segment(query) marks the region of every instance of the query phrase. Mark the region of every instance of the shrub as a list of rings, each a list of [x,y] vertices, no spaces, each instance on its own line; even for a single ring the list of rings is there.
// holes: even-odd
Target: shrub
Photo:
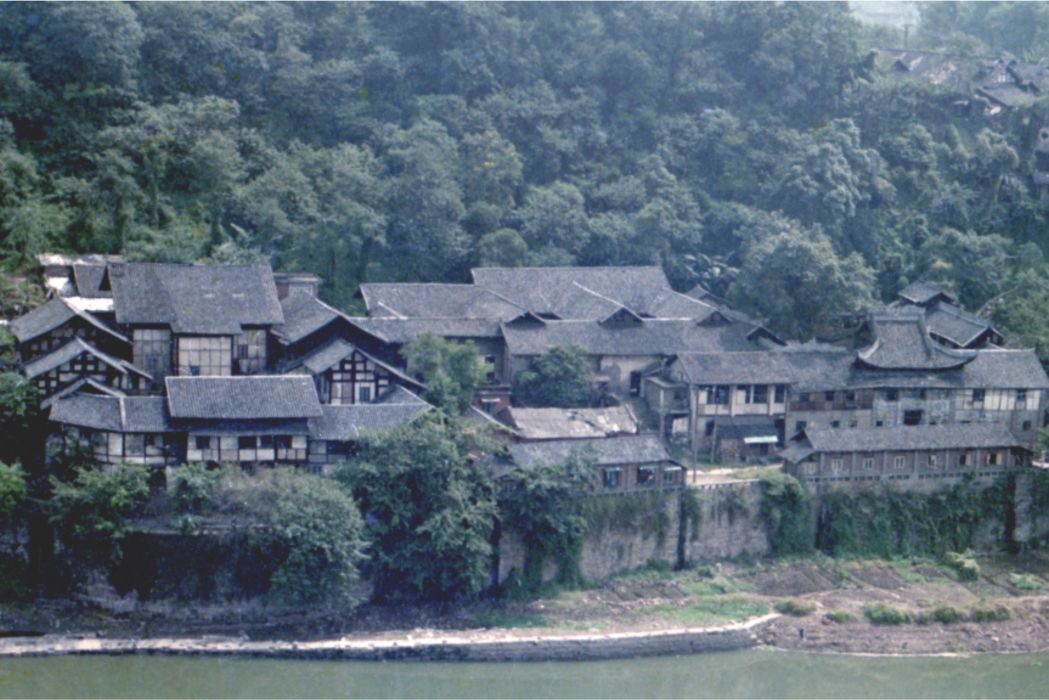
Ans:
[[[932,610],[931,615],[931,619],[942,624],[953,624],[963,619],[963,614],[955,608],[950,606],[939,606]]]
[[[17,507],[23,502],[26,496],[26,487],[25,474],[19,464],[8,465],[0,462],[0,525],[12,515]]]
[[[971,581],[979,579],[981,574],[981,570],[979,565],[969,552],[964,553],[948,552],[945,558],[945,563],[955,571],[961,581]]]
[[[855,619],[853,615],[845,611],[837,610],[835,611],[831,611],[824,615],[824,620],[831,623],[838,624],[843,624],[851,622]]]
[[[981,603],[971,608],[969,616],[970,620],[977,622],[989,622],[1004,621],[1010,619],[1010,614],[1009,609],[1001,605],[995,606],[985,603]]]
[[[1010,583],[1016,588],[1022,591],[1038,591],[1043,589],[1044,585],[1043,581],[1037,577],[1029,574],[1010,574]]]
[[[872,624],[879,625],[897,625],[909,623],[913,620],[910,613],[904,610],[880,603],[872,605],[865,607],[863,610],[865,616]]]
[[[174,470],[171,481],[168,486],[168,492],[176,511],[183,514],[200,513],[209,507],[212,503],[214,492],[220,477],[220,470],[208,469],[206,465],[197,463],[185,465]]]
[[[814,604],[793,599],[788,599],[777,602],[774,607],[777,611],[783,614],[800,617],[808,615],[813,612],[816,608]]]

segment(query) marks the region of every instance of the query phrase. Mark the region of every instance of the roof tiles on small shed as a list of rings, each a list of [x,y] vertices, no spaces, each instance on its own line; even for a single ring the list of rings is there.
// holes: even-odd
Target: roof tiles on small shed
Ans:
[[[302,375],[280,375],[276,376],[252,376],[230,377],[205,376],[199,377],[167,377],[166,384],[170,413],[173,418],[180,419],[246,420],[251,419],[302,419],[321,415],[321,409],[312,378]]]

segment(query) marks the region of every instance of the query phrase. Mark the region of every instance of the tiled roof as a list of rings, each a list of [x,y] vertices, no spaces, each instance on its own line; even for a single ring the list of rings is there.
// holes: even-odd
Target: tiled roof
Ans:
[[[76,287],[76,295],[85,298],[107,297],[111,295],[111,291],[103,291],[100,287],[106,272],[106,264],[73,264],[73,277]]]
[[[656,316],[661,305],[679,314],[690,301],[703,304],[697,300],[682,301],[676,298],[661,268],[656,266],[618,267],[532,267],[510,268],[473,268],[472,277],[475,284],[490,290],[522,307],[540,314],[553,314],[562,319],[594,319],[606,316],[616,307],[609,307],[608,303],[625,306],[642,315]],[[587,299],[580,290],[593,298]]]
[[[266,265],[186,265],[147,263],[110,264],[109,271],[117,323],[125,324],[168,324],[173,332],[183,334],[239,334],[245,325],[275,325],[283,323],[284,319],[270,267]]]
[[[62,398],[52,406],[50,416],[51,422],[114,432],[145,433],[157,433],[173,431],[167,412],[165,399],[161,397],[113,397],[81,393]]]
[[[664,446],[656,435],[647,434],[641,435],[588,439],[553,440],[509,444],[507,448],[516,466],[524,468],[541,465],[554,465],[564,463],[570,456],[578,451],[581,455],[594,457],[596,465],[640,464],[672,461]]]
[[[396,367],[384,362],[361,350],[352,344],[340,338],[335,338],[303,359],[302,364],[311,374],[316,375],[329,369],[336,364],[349,357],[356,351],[367,359],[400,379],[416,387],[421,387],[422,384]]]
[[[94,356],[123,374],[134,373],[145,378],[151,378],[149,375],[125,360],[111,356],[84,342],[79,338],[73,338],[72,340],[49,354],[36,359],[23,366],[23,372],[27,378],[33,378],[56,368],[66,363],[85,352]]]
[[[408,319],[349,317],[351,322],[366,332],[396,344],[407,344],[426,332],[448,338],[498,338],[501,332],[498,320],[474,319],[464,319],[412,318]]]
[[[918,310],[908,313],[898,310],[893,313],[872,314],[871,322],[876,338],[873,344],[857,353],[859,360],[868,366],[880,369],[937,370],[959,367],[972,359],[972,352],[947,349],[937,344],[929,337],[922,313]]]
[[[56,329],[75,317],[79,317],[87,323],[115,338],[129,343],[126,337],[115,331],[87,313],[77,311],[61,298],[54,298],[24,315],[11,321],[9,327],[19,343],[24,343]]]
[[[299,291],[291,293],[280,302],[284,319],[282,323],[274,327],[274,333],[287,343],[295,343],[340,317],[341,313],[310,294]]]
[[[621,327],[603,326],[593,321],[548,321],[545,325],[532,327],[511,326],[503,324],[502,329],[509,351],[516,355],[534,355],[541,354],[556,346],[575,345],[588,354],[601,355],[669,355],[689,351],[735,351],[758,350],[758,346],[747,338],[754,327],[735,323],[729,325],[710,327],[701,326],[692,320],[666,319],[646,319],[641,325]]]
[[[319,416],[321,411],[312,378],[302,375],[218,377],[213,376],[191,377],[167,377],[166,384],[170,413],[173,418],[232,420],[261,419],[298,419]]]
[[[980,422],[933,425],[903,426],[873,428],[805,429],[804,436],[815,452],[889,451],[902,450],[1001,447],[1016,447],[1022,445],[1004,423]]]
[[[772,418],[766,415],[743,415],[739,416],[720,416],[715,418],[716,434],[718,438],[739,439],[758,437],[766,437],[778,436],[778,432]]]
[[[321,440],[342,441],[356,440],[366,435],[386,432],[413,420],[418,416],[431,410],[432,406],[424,402],[420,403],[373,403],[346,405],[322,405],[322,415],[309,419],[309,431],[312,438]]]
[[[469,284],[399,283],[366,283],[359,286],[370,317],[431,318],[483,319],[505,320],[520,314],[523,309],[489,290]]]
[[[945,302],[939,302],[929,307],[926,313],[926,322],[930,333],[945,339],[962,348],[968,347],[986,333],[990,332],[996,338],[1000,338],[1000,334],[993,328],[990,323],[952,304]]]
[[[914,304],[920,305],[924,305],[939,297],[951,302],[955,302],[957,300],[941,286],[933,282],[925,281],[917,281],[909,284],[898,292],[898,296],[903,299]]]
[[[529,440],[597,438],[620,434],[636,434],[638,430],[637,420],[626,406],[601,408],[508,408],[509,418],[522,436]]]

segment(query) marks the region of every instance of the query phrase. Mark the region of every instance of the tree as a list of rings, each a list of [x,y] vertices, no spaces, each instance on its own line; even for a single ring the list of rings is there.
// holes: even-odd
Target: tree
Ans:
[[[473,343],[452,341],[430,333],[425,333],[402,348],[401,355],[406,360],[409,373],[421,379],[425,386],[423,397],[450,415],[459,415],[468,409],[478,387],[484,382],[488,369]]]
[[[592,456],[583,451],[577,451],[563,464],[542,465],[516,469],[499,482],[499,513],[504,529],[511,529],[521,537],[527,549],[524,575],[526,585],[535,590],[541,583],[543,564],[548,557],[556,558],[558,565],[557,582],[565,584],[578,584],[582,578],[578,568],[578,558],[588,527],[585,511],[585,504],[597,482]]]
[[[0,375],[0,434],[10,436],[20,436],[19,440],[5,440],[0,448],[0,461],[10,462],[33,454],[34,446],[30,445],[32,441],[30,436],[35,434],[36,423],[39,416],[39,399],[36,387],[19,373],[3,371]]]
[[[0,463],[0,524],[8,522],[16,510],[25,500],[27,492],[25,475],[19,464],[10,464]]]
[[[547,353],[534,357],[528,370],[520,372],[514,377],[513,396],[525,405],[542,407],[546,406],[563,407],[584,406],[588,404],[590,399],[590,371],[584,351],[574,346],[559,346],[550,349]]]
[[[729,301],[768,319],[772,328],[792,337],[805,339],[825,333],[831,333],[839,327],[842,314],[858,312],[871,304],[874,274],[855,253],[843,258],[837,255],[826,237],[818,231],[806,232],[797,227],[792,231],[772,236],[754,247],[729,291]]]
[[[496,512],[494,489],[488,472],[469,455],[479,447],[478,436],[464,425],[446,422],[437,417],[426,416],[364,443],[359,455],[342,467],[335,477],[356,498],[364,515],[370,555],[370,569],[377,599],[413,599],[448,600],[475,595],[487,584],[492,547],[491,535]]]

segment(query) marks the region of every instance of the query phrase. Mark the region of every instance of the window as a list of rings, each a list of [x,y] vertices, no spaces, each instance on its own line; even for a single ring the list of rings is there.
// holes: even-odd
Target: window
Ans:
[[[875,427],[883,427],[884,425],[884,421],[882,420],[878,420],[876,421],[875,422]]]
[[[785,385],[780,384],[775,386],[774,395],[774,403],[780,404],[785,402]]]
[[[831,429],[832,428],[839,428],[840,426],[840,421],[836,420],[830,422]]]
[[[894,465],[897,470],[901,470],[905,468],[906,460],[905,456],[896,456],[894,459]]]
[[[863,459],[862,465],[864,470],[868,472],[873,471],[874,465],[874,459],[870,457],[867,457]]]
[[[801,392],[798,397],[799,402],[806,403],[810,401],[810,394],[807,392]]]
[[[926,400],[928,396],[926,390],[922,389],[918,391],[918,398],[921,400]]]
[[[972,403],[983,403],[985,399],[985,389],[972,389]]]
[[[920,425],[922,421],[923,411],[919,410],[905,410],[903,416],[903,425],[912,426]]]
[[[852,428],[856,428],[858,425],[858,421],[854,420],[850,420],[849,423],[849,427]]]
[[[207,436],[196,436],[195,439],[195,446],[197,450],[209,450],[211,447],[211,437]]]
[[[1013,454],[1013,466],[1024,466],[1024,457],[1020,454]]]
[[[171,332],[165,329],[136,329],[133,333],[133,354],[134,364],[148,372],[158,379],[170,373],[171,365]]]
[[[713,435],[715,427],[715,420],[707,420],[705,424],[704,431],[704,435],[708,437]]]
[[[706,391],[706,403],[713,405],[727,405],[729,402],[729,387],[725,385],[709,386]]]
[[[1032,426],[1032,422],[1030,421],[1023,421],[1022,426],[1022,431],[1026,432],[1031,430]]]
[[[958,466],[967,466],[970,462],[970,455],[966,452],[964,452],[959,455],[958,460]]]
[[[835,391],[824,391],[824,400],[828,402],[833,402],[835,398]]]
[[[743,393],[743,403],[747,404],[751,403],[751,385],[739,385],[737,388],[738,391]]]
[[[929,454],[927,460],[927,465],[929,469],[936,469],[938,464],[937,456],[934,454]]]
[[[655,476],[656,472],[654,467],[650,466],[637,466],[637,477],[636,482],[638,486],[651,485],[655,482]]]
[[[1026,402],[1027,396],[1027,389],[1017,389],[1015,393],[1015,400],[1017,403]]]
[[[846,391],[844,395],[844,399],[846,403],[855,403],[856,399],[856,391]]]
[[[619,488],[621,481],[622,469],[615,467],[613,468],[604,468],[602,478],[603,487],[607,489]]]
[[[258,437],[258,444],[260,448],[265,449],[272,449],[274,446],[274,440],[273,436],[268,435],[264,435]]]
[[[681,480],[683,471],[681,467],[673,466],[664,468],[663,473],[663,484],[676,484],[681,483]]]
[[[805,430],[807,426],[807,421],[797,421],[795,425],[795,433],[799,433]]]
[[[486,370],[485,381],[492,384],[496,378],[496,355],[485,355],[483,359]],[[630,379],[633,385],[633,372]]]
[[[482,411],[490,415],[494,415],[499,405],[499,399],[495,398],[485,398],[480,401]]]
[[[843,458],[832,458],[830,461],[830,468],[832,473],[837,474],[841,472],[843,468]]]
[[[768,402],[768,385],[756,385],[753,387],[752,398],[752,403],[757,404],[764,404]]]
[[[372,399],[372,385],[360,385],[358,388],[358,403],[369,403]]]
[[[885,400],[889,402],[894,402],[898,401],[899,397],[898,390],[894,389],[890,389],[885,391]]]
[[[242,374],[256,374],[265,370],[266,364],[266,331],[262,329],[245,329],[237,340],[237,363],[238,371]]]
[[[178,338],[178,374],[184,376],[227,376],[231,374],[232,350],[232,338],[228,336],[183,336]]]
[[[999,465],[999,454],[996,452],[988,452],[986,455],[986,465]]]
[[[131,456],[140,457],[145,455],[145,442],[144,435],[140,434],[126,434],[124,437],[124,444],[125,456]]]
[[[255,449],[257,442],[255,436],[242,436],[238,438],[238,448],[242,450]]]

